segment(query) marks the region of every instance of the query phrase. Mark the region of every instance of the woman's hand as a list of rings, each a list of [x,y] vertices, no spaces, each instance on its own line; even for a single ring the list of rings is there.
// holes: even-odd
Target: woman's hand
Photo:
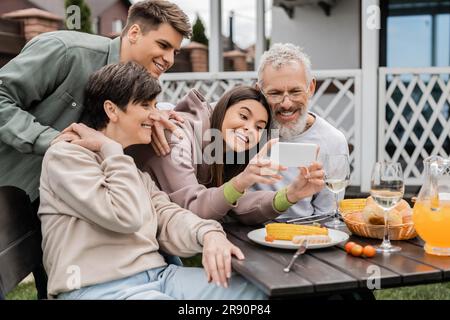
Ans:
[[[236,256],[239,260],[243,260],[245,258],[241,250],[230,242],[223,233],[215,231],[210,231],[204,235],[203,246],[203,255],[202,262],[207,276],[208,282],[212,281],[219,286],[221,285],[226,288],[228,287],[228,280],[231,276],[231,259],[232,255]]]
[[[234,188],[238,191],[242,193],[247,189],[256,183],[267,184],[273,184],[281,180],[282,176],[277,172],[287,170],[287,168],[273,162],[266,158],[271,147],[278,142],[278,139],[272,139],[266,143],[266,144],[254,158],[250,161],[245,170],[231,180]]]
[[[300,167],[298,175],[287,188],[287,198],[290,203],[295,203],[304,198],[309,197],[321,191],[325,185],[324,180],[324,172],[320,163],[315,162],[308,168]]]
[[[89,127],[84,124],[80,123],[74,123],[62,131],[60,137],[71,137],[71,143],[79,145],[85,148],[94,152],[99,152],[104,144],[109,143],[118,143],[113,140],[107,137],[102,133]]]
[[[51,141],[50,145],[53,145],[57,143],[62,141],[71,142],[74,140],[76,140],[80,139],[79,135],[72,131],[67,131],[69,132],[62,132],[52,141]]]
[[[176,112],[171,110],[159,110],[155,109],[155,110],[151,116],[154,121],[152,133],[152,139],[151,144],[155,152],[159,156],[164,156],[170,153],[170,148],[164,132],[166,129],[172,132],[176,136],[180,139],[183,139],[183,137],[177,126],[170,120],[174,120],[177,122],[184,123],[184,119]]]

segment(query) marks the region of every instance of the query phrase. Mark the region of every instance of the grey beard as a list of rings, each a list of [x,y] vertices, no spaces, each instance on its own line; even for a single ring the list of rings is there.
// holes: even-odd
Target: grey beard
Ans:
[[[291,123],[288,125],[283,125],[279,122],[273,116],[272,125],[272,129],[279,130],[279,135],[282,139],[289,140],[299,135],[304,132],[305,128],[306,128],[308,116],[308,112],[304,112],[298,119],[296,123]]]

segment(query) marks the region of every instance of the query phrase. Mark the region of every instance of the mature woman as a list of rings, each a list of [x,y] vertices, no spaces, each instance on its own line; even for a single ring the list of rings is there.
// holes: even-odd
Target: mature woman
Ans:
[[[241,221],[248,224],[260,223],[274,218],[301,199],[311,196],[323,188],[323,172],[320,164],[314,163],[308,170],[300,170],[298,177],[288,186],[276,192],[268,191],[246,192],[254,183],[273,184],[281,179],[279,172],[284,168],[264,158],[268,150],[275,140],[270,140],[257,156],[251,157],[263,136],[263,131],[270,127],[271,111],[261,92],[249,86],[238,86],[224,94],[213,110],[198,91],[192,90],[178,103],[175,109],[186,121],[179,125],[185,138],[169,137],[171,154],[162,157],[155,154],[150,146],[134,146],[127,151],[135,160],[139,168],[150,173],[161,189],[167,193],[172,201],[204,218],[219,220],[225,217],[230,210]]]
[[[122,152],[124,148],[138,143],[150,144],[154,122],[157,118],[154,107],[160,87],[156,79],[152,78],[143,67],[134,63],[107,65],[91,76],[86,92],[86,110],[83,124],[75,124],[68,128],[80,137],[70,142],[63,141],[53,144],[45,155],[41,179],[39,216],[42,223],[44,263],[49,278],[48,291],[50,295],[62,299],[246,299],[250,300],[266,298],[262,292],[242,278],[231,273],[231,255],[243,260],[243,253],[227,240],[220,224],[216,221],[203,219],[171,202],[165,193],[157,188],[149,175],[138,170],[133,160]],[[187,257],[202,252],[204,269],[167,265],[160,253],[159,248],[171,254]]]

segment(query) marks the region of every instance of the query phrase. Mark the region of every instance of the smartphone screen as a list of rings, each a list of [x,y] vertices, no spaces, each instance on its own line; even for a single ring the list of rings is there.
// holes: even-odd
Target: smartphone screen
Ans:
[[[273,161],[287,167],[309,167],[313,162],[317,160],[318,151],[318,147],[316,144],[302,143],[295,143],[279,142],[272,146],[270,158]]]

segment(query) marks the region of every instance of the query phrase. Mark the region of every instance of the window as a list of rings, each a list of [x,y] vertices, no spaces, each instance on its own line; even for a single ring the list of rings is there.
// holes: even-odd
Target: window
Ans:
[[[432,61],[431,56],[432,36],[431,15],[420,15],[418,16],[397,16],[388,18],[387,57],[387,67],[422,67],[431,66]]]
[[[118,20],[114,20],[112,26],[112,32],[115,33],[121,33],[123,28],[123,22],[121,20],[117,19]]]
[[[437,28],[436,37],[436,44],[437,48],[436,53],[436,61],[435,66],[450,66],[450,14],[440,14],[436,16],[436,24]]]
[[[389,0],[388,5],[384,8],[387,12],[385,21],[386,29],[385,40],[385,52],[381,52],[381,64],[390,67],[420,67],[443,66],[450,66],[450,1],[445,1],[431,0],[427,1],[415,0]]]
[[[92,22],[92,30],[93,34],[99,34],[99,18],[97,17],[95,17]]]

